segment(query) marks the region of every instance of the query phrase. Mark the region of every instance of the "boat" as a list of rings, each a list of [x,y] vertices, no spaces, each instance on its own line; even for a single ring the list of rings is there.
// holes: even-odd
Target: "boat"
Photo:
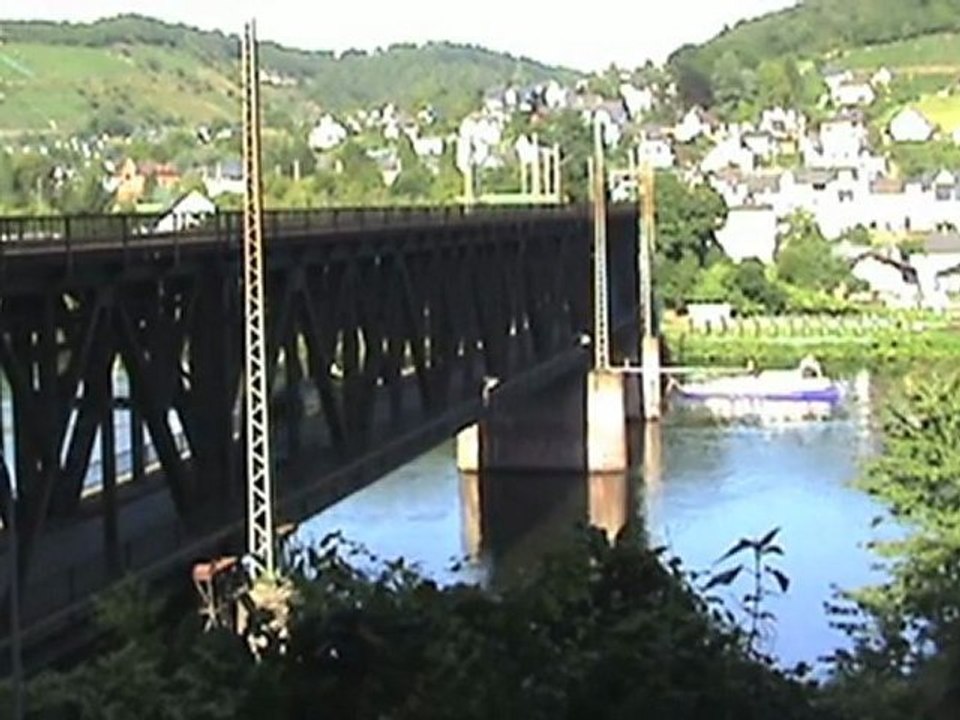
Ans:
[[[683,399],[703,406],[713,415],[722,419],[796,420],[829,417],[844,398],[844,385],[825,376],[819,363],[811,356],[806,356],[795,369],[758,371],[751,366],[742,374],[727,376],[694,383],[680,384],[676,393]]]

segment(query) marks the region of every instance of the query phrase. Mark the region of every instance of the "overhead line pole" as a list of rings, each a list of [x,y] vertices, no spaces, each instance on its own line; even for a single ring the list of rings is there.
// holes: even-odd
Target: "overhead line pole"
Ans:
[[[608,306],[607,247],[606,175],[604,157],[603,128],[599,118],[594,117],[594,154],[592,167],[594,238],[594,266],[593,281],[594,303],[594,370],[610,370],[610,337]]]
[[[245,189],[243,254],[244,282],[246,453],[247,505],[247,552],[253,562],[255,576],[271,575],[275,572],[273,515],[273,498],[270,459],[269,402],[267,386],[266,335],[265,323],[262,219],[261,148],[260,144],[261,128],[259,85],[259,69],[255,22],[251,20],[245,27],[242,54],[243,78],[243,145]]]

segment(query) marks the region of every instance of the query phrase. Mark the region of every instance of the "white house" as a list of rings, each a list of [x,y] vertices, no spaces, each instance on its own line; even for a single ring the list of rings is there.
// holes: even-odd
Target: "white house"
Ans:
[[[217,164],[211,173],[204,167],[204,186],[209,197],[215,198],[225,194],[243,194],[245,190],[245,185],[243,177],[243,167],[241,161],[235,159]]]
[[[887,67],[883,66],[872,75],[870,80],[872,87],[879,89],[884,89],[890,86],[893,79],[893,74]]]
[[[674,128],[674,136],[677,141],[683,143],[688,143],[693,141],[702,136],[711,134],[715,126],[713,119],[700,107],[694,107],[689,110],[678,125]]]
[[[343,142],[347,138],[348,134],[347,128],[336,120],[332,115],[326,113],[311,131],[308,138],[308,144],[313,151],[326,151],[334,148]]]
[[[641,164],[647,164],[656,169],[666,169],[674,167],[676,160],[673,149],[668,139],[662,135],[650,135],[642,138],[637,147],[638,159]]]
[[[925,239],[923,251],[911,256],[910,261],[916,270],[925,306],[937,309],[943,309],[948,302],[947,293],[960,291],[960,284],[955,272],[960,265],[960,234],[952,232],[950,233],[932,233]]]
[[[548,82],[543,91],[544,104],[550,109],[554,110],[566,108],[569,104],[569,90],[561,85],[555,79]]]
[[[767,265],[773,262],[777,244],[777,215],[772,207],[761,205],[734,207],[730,208],[724,226],[716,232],[716,239],[727,256],[736,262],[754,257]]]
[[[190,229],[199,225],[205,217],[215,214],[217,210],[216,205],[208,198],[195,189],[177,200],[156,223],[154,230],[159,233],[177,232]]]
[[[806,119],[802,113],[794,109],[786,109],[779,106],[762,110],[758,130],[769,134],[778,139],[797,138],[805,132],[806,126]]]
[[[840,86],[853,81],[853,73],[848,70],[833,68],[829,68],[824,71],[823,79],[829,90],[832,96]]]
[[[648,88],[638,88],[630,83],[622,83],[619,89],[620,95],[632,120],[636,121],[653,108],[655,100],[653,92]]]
[[[777,148],[777,144],[773,136],[765,132],[747,132],[742,135],[742,143],[747,148],[758,158],[766,160],[771,158],[775,155]]]
[[[437,136],[425,136],[421,137],[416,137],[411,140],[414,152],[417,156],[422,158],[431,157],[439,157],[443,154],[445,143],[443,137]]]
[[[936,127],[919,111],[909,106],[896,114],[890,122],[888,130],[890,137],[896,142],[927,142],[933,135]]]
[[[594,118],[602,127],[604,140],[608,147],[615,147],[619,144],[623,130],[629,119],[623,103],[619,101],[604,101],[594,109]]]
[[[720,142],[707,153],[700,165],[701,171],[705,173],[715,173],[727,168],[734,167],[746,171],[752,171],[756,164],[756,157],[750,149],[744,146],[739,137],[733,136]]]
[[[840,107],[852,107],[870,105],[874,103],[876,99],[876,94],[873,88],[869,83],[863,82],[845,82],[840,84],[831,90],[831,98],[834,104]]]

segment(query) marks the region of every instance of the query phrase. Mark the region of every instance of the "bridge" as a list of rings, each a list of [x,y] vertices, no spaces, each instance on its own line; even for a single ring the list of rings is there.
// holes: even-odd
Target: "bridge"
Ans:
[[[0,450],[0,518],[17,519],[22,617],[26,647],[39,647],[88,612],[90,597],[128,572],[155,579],[183,574],[195,560],[238,550],[244,516],[242,385],[243,349],[240,267],[241,214],[221,213],[194,227],[173,231],[150,216],[0,218]],[[349,209],[266,213],[268,359],[277,472],[275,493],[280,522],[300,522],[458,432],[461,468],[534,468],[510,446],[512,437],[548,427],[534,454],[570,468],[595,466],[565,429],[582,437],[587,373],[592,366],[594,217],[585,205],[551,208]],[[614,364],[637,358],[637,214],[633,208],[614,206],[606,215],[608,298]],[[9,602],[8,534],[0,533],[0,588]],[[571,408],[576,419],[559,429],[558,408]],[[607,414],[622,423],[623,408],[607,405]]]

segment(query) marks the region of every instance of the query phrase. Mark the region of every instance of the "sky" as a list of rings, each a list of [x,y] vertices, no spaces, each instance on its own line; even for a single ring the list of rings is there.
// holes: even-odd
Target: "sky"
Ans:
[[[630,67],[641,64],[649,57],[659,62],[683,43],[704,41],[731,23],[795,4],[795,0],[590,0],[584,4],[566,0],[347,0],[341,3],[324,0],[35,0],[5,3],[0,12],[2,19],[91,20],[120,13],[133,12],[204,28],[240,33],[245,19],[256,17],[259,37],[304,49],[342,51],[351,48],[372,49],[393,43],[444,40],[473,44],[587,71],[605,67],[611,62]]]

